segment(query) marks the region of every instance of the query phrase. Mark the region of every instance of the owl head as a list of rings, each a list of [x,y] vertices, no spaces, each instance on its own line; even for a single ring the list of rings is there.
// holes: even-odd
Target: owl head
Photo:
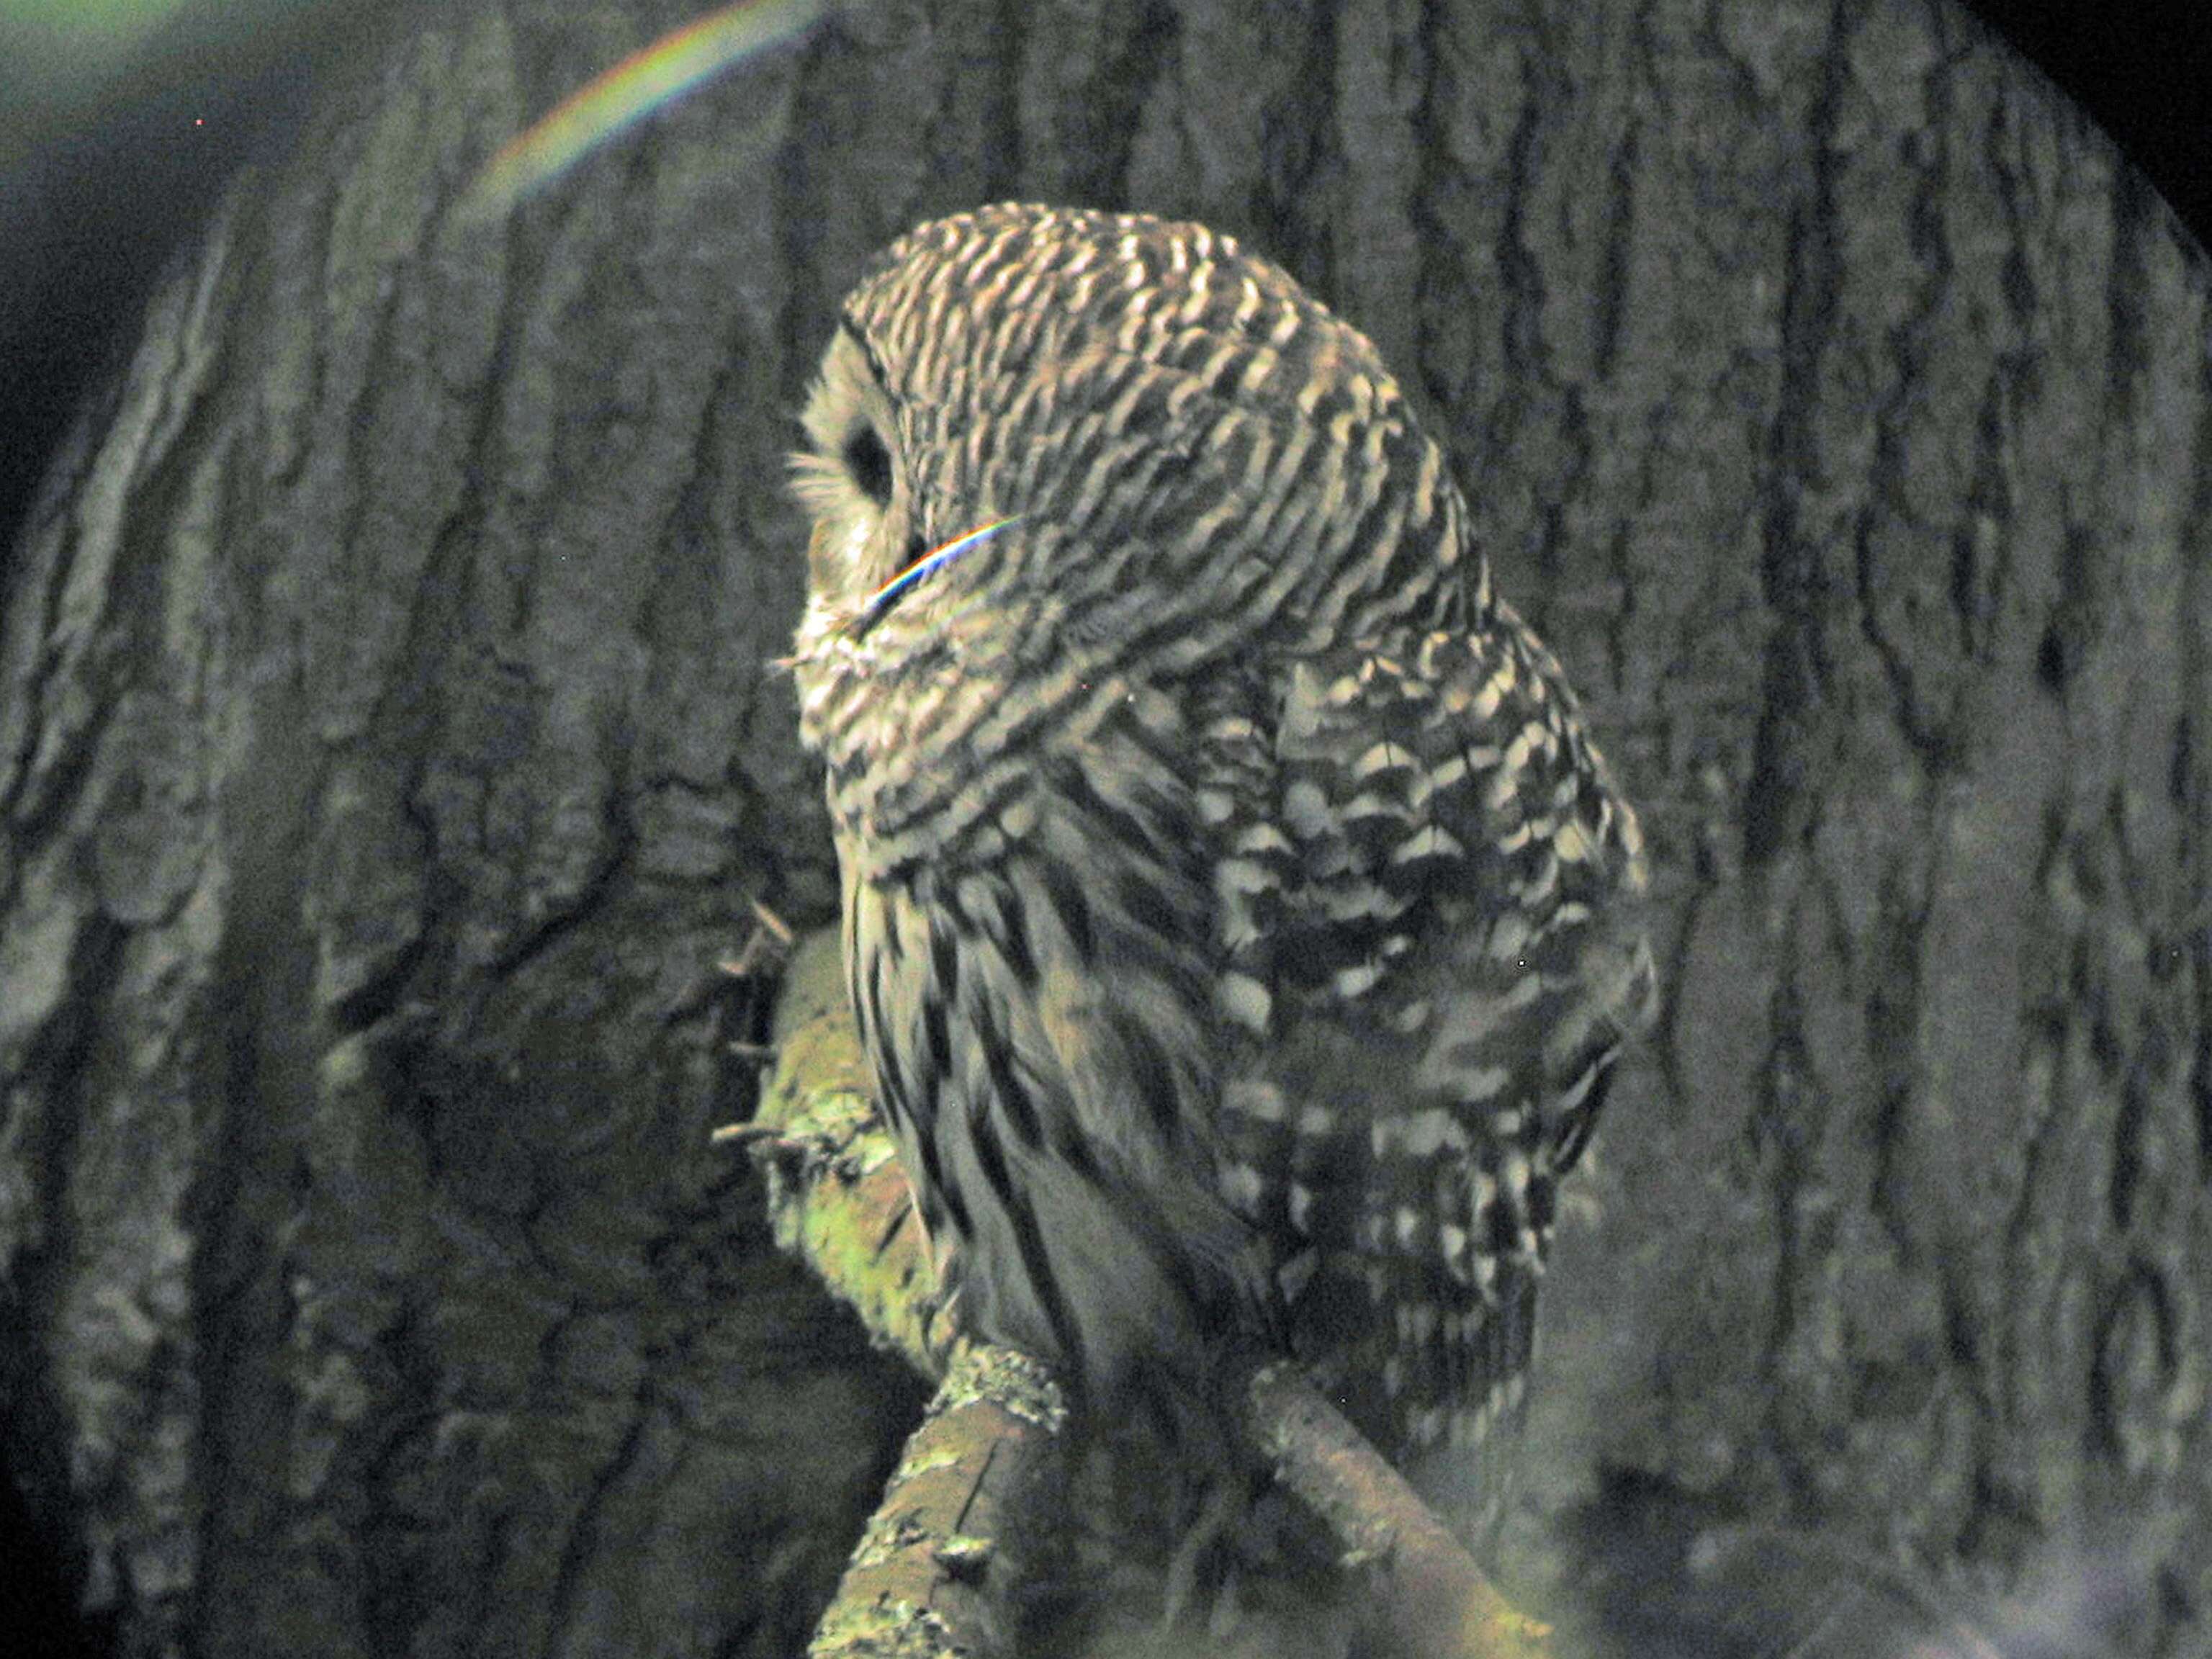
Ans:
[[[1423,432],[1372,345],[1273,264],[1203,227],[1151,217],[1012,204],[924,224],[892,246],[845,301],[804,417],[807,445],[793,459],[797,489],[811,518],[810,606],[799,635],[799,664],[880,678],[983,672],[1116,642],[1183,669],[1261,637],[1326,640],[1400,621],[1449,622],[1487,597],[1441,449]]]

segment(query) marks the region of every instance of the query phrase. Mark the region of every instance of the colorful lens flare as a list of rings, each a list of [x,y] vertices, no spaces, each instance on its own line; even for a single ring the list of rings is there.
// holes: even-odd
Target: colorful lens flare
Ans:
[[[740,0],[672,32],[589,82],[504,147],[474,179],[464,199],[463,210],[472,216],[496,217],[594,149],[732,64],[794,39],[823,14],[827,0]]]
[[[1017,521],[1022,515],[1015,514],[977,529],[926,555],[898,573],[870,597],[862,614],[871,619],[879,615],[908,588],[933,572],[941,568],[992,535]]]

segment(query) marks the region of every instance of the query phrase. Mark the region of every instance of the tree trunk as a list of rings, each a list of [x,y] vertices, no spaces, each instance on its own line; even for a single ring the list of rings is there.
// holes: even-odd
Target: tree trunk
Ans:
[[[788,1654],[801,1644],[920,1395],[769,1243],[749,1166],[706,1139],[749,1108],[759,982],[722,975],[761,901],[805,923],[835,907],[826,828],[779,673],[804,574],[781,458],[836,300],[873,248],[918,218],[1014,196],[1200,217],[1273,255],[1361,326],[1443,424],[1502,587],[1559,648],[1654,842],[1668,1015],[1624,1075],[1557,1249],[1510,1578],[1567,1585],[1654,1652],[1777,1559],[1814,1624],[1842,1580],[1905,1567],[1929,1618],[2148,1655],[2201,1647],[2212,1616],[2212,403],[2203,258],[2143,185],[2015,59],[1942,0],[1249,7],[1224,0],[857,4],[611,141],[499,222],[455,210],[471,173],[519,127],[690,14],[671,0],[526,9],[476,0],[406,14],[331,91],[293,161],[247,173],[150,301],[138,352],[68,441],[6,574],[0,666],[0,1393],[9,1474],[113,1652]]]

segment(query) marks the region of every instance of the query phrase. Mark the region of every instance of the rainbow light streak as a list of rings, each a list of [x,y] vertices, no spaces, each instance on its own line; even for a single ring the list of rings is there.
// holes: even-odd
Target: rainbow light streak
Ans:
[[[871,596],[860,614],[866,619],[873,621],[910,586],[945,565],[999,531],[1016,522],[1023,514],[1014,514],[975,530],[932,551],[899,572]]]
[[[817,19],[826,0],[738,0],[671,33],[590,82],[503,147],[477,175],[463,198],[463,211],[471,216],[497,216],[578,161],[586,153],[735,62],[790,40]]]

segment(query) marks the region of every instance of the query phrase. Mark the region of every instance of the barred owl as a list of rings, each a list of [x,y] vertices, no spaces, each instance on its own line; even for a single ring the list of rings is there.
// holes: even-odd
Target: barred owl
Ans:
[[[1237,1344],[1295,1355],[1389,1455],[1475,1440],[1519,1402],[1557,1184],[1584,1146],[1616,1052],[1651,1010],[1655,972],[1629,902],[1645,882],[1637,822],[1589,740],[1555,659],[1494,591],[1445,459],[1364,337],[1228,236],[1146,216],[1007,204],[921,226],[892,246],[844,303],[806,412],[795,484],[811,520],[810,595],[793,655],[805,738],[823,755],[840,862],[849,992],[907,1172],[968,1328],[1057,1365],[1082,1401],[1154,1382],[1200,1386],[1212,1357]]]

